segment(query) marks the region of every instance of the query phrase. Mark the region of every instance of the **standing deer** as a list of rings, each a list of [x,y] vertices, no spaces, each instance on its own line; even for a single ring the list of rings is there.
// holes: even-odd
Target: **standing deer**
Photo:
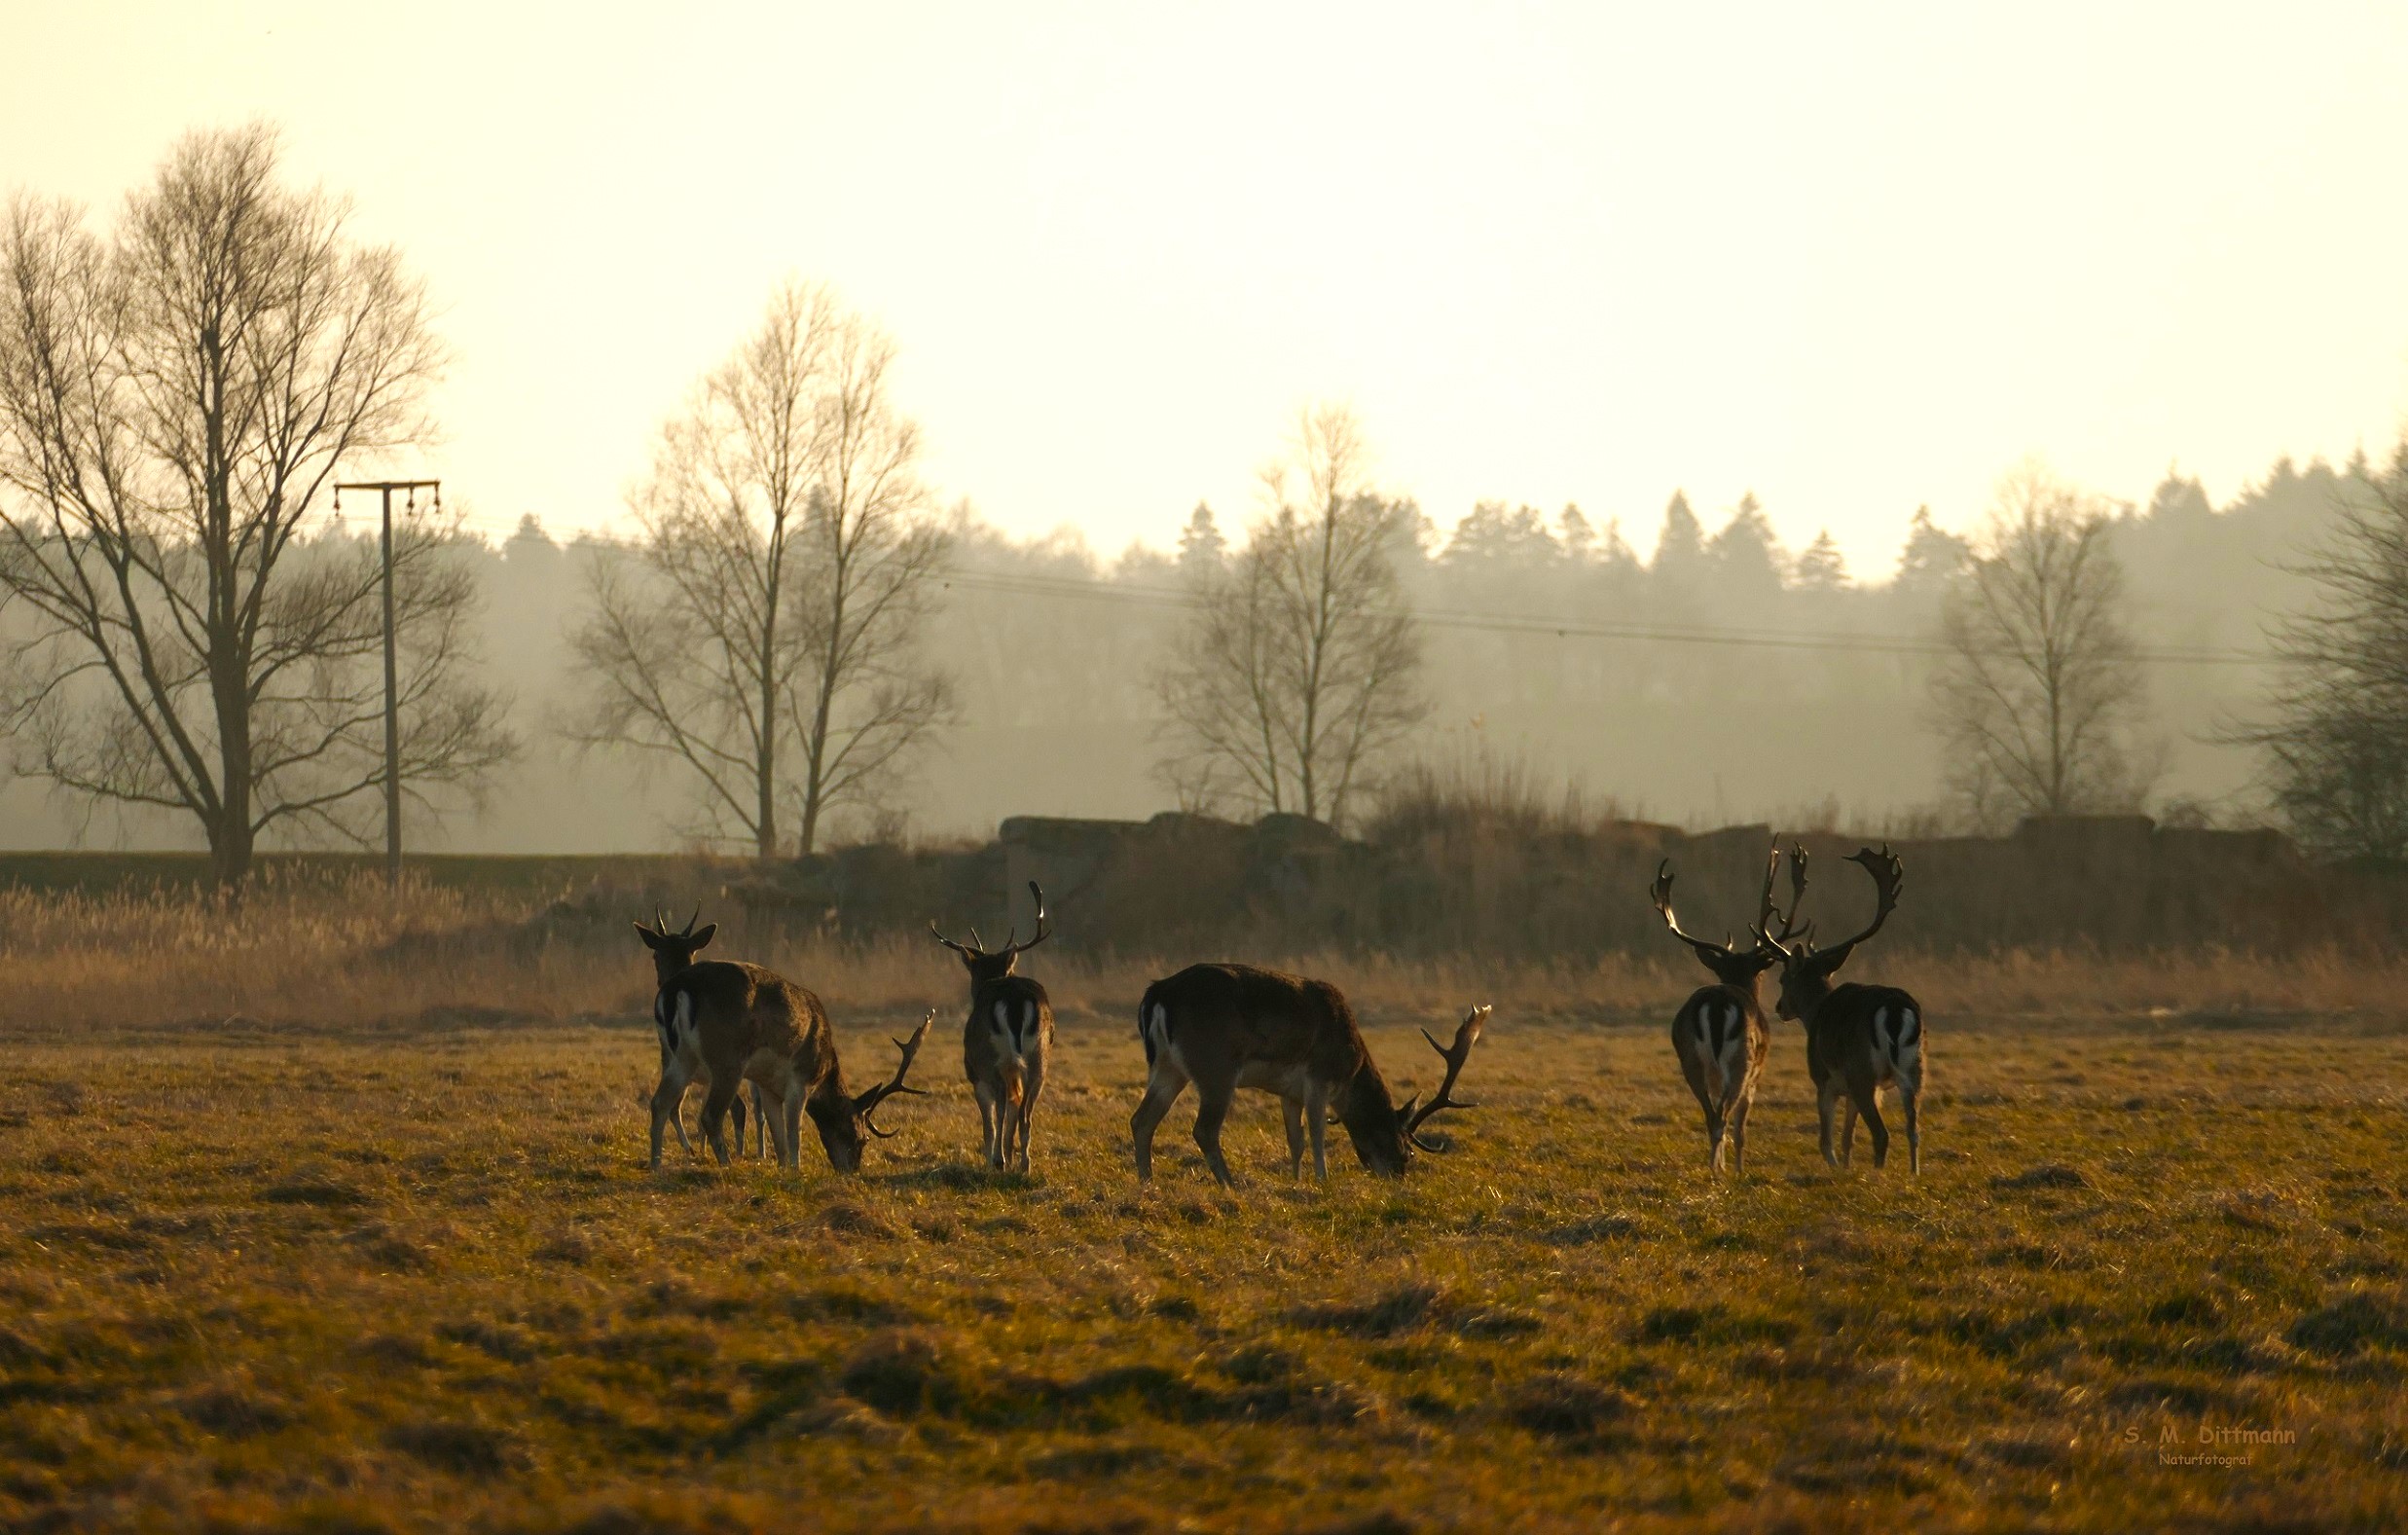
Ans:
[[[1895,1085],[1903,1111],[1912,1172],[1919,1173],[1918,1101],[1923,1078],[1924,1012],[1912,995],[1900,988],[1848,983],[1833,987],[1831,979],[1858,944],[1878,932],[1895,908],[1902,885],[1902,866],[1886,846],[1878,853],[1868,846],[1848,858],[1865,868],[1877,886],[1877,910],[1867,929],[1831,948],[1819,949],[1808,938],[1792,943],[1768,933],[1769,920],[1757,926],[1757,936],[1784,962],[1776,1008],[1781,1017],[1802,1021],[1806,1029],[1808,1070],[1817,1091],[1822,1153],[1834,1169],[1850,1160],[1856,1120],[1860,1113],[1871,1132],[1875,1167],[1884,1166],[1890,1137],[1879,1108],[1881,1087]],[[1806,884],[1806,855],[1802,846],[1792,845],[1793,918],[1802,903]],[[1834,1151],[1834,1111],[1845,1114],[1837,1156]]]
[[[652,954],[656,969],[656,1012],[658,1005],[658,990],[693,964],[693,955],[709,945],[715,934],[716,923],[694,930],[699,917],[699,905],[682,932],[673,933],[667,927],[665,918],[656,907],[654,925],[649,929],[639,920],[634,925]],[[767,1154],[767,1122],[761,1114],[761,1099],[758,1085],[751,1086],[755,1154]],[[747,1115],[745,1102],[740,1095],[731,1106],[734,1122],[736,1155],[745,1155]],[[671,1112],[670,1125],[688,1157],[698,1156],[682,1123],[682,1094],[679,1104]],[[668,1068],[668,1042],[663,1036],[664,1075]],[[709,1080],[707,1070],[703,1078],[706,1087]]]
[[[1398,1106],[1368,1052],[1344,995],[1326,982],[1241,965],[1204,964],[1151,984],[1140,1002],[1139,1032],[1150,1069],[1148,1086],[1131,1123],[1140,1181],[1150,1178],[1152,1138],[1160,1120],[1191,1080],[1201,1099],[1192,1133],[1214,1176],[1222,1187],[1234,1184],[1220,1145],[1221,1130],[1239,1087],[1269,1091],[1283,1098],[1292,1177],[1298,1176],[1308,1130],[1316,1178],[1326,1180],[1325,1130],[1332,1112],[1345,1127],[1366,1169],[1382,1176],[1403,1177],[1414,1149],[1439,1152],[1447,1147],[1419,1139],[1418,1127],[1440,1111],[1477,1107],[1451,1098],[1451,1092],[1491,1009],[1481,1005],[1466,1014],[1449,1048],[1423,1033],[1447,1065],[1443,1081],[1431,1100],[1417,1109],[1412,1098]]]
[[[1036,934],[1026,943],[1016,942],[1016,926],[1001,950],[985,951],[973,927],[968,945],[947,938],[930,922],[930,935],[961,958],[971,981],[971,1002],[964,1032],[965,1070],[980,1108],[985,1157],[992,1170],[1013,1165],[1020,1173],[1029,1171],[1034,1113],[1044,1081],[1055,1031],[1045,987],[1014,972],[1018,956],[1049,938],[1041,888],[1033,880],[1029,887],[1036,901]]]
[[[703,1109],[703,1132],[722,1167],[730,1162],[721,1122],[747,1080],[757,1090],[755,1115],[769,1130],[782,1166],[799,1168],[799,1118],[809,1113],[832,1166],[839,1172],[857,1172],[866,1136],[892,1134],[874,1123],[874,1111],[893,1094],[921,1092],[903,1082],[934,1018],[931,1009],[907,1042],[895,1041],[901,1058],[892,1078],[857,1095],[846,1092],[833,1031],[819,997],[763,968],[746,963],[692,962],[692,954],[706,944],[716,927],[672,935],[638,926],[665,977],[654,1005],[663,1057],[662,1077],[651,1099],[650,1166],[659,1168],[666,1125],[674,1119],[688,1084],[701,1076],[711,1083]]]
[[[1663,859],[1650,891],[1653,904],[1674,937],[1688,945],[1718,982],[1694,991],[1675,1014],[1670,1037],[1685,1077],[1703,1113],[1711,1170],[1722,1171],[1727,1137],[1735,1174],[1743,1175],[1746,1122],[1769,1051],[1770,1033],[1758,992],[1760,976],[1779,959],[1776,950],[1761,939],[1744,950],[1701,939],[1682,931],[1670,901],[1674,878],[1669,859]],[[1779,859],[1777,846],[1769,859],[1755,927],[1769,930],[1774,913],[1773,886]],[[1785,921],[1782,937],[1794,936],[1794,929]]]

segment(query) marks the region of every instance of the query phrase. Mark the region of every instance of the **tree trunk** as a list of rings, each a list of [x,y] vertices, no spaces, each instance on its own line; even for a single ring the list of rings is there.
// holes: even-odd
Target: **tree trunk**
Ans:
[[[251,870],[254,840],[249,695],[246,665],[231,633],[213,641],[212,693],[219,746],[220,779],[214,822],[208,828],[214,877],[220,888],[232,892],[245,884]]]
[[[220,891],[229,895],[237,895],[246,884],[253,860],[254,836],[247,823],[237,825],[222,820],[210,832],[210,856],[213,881]]]

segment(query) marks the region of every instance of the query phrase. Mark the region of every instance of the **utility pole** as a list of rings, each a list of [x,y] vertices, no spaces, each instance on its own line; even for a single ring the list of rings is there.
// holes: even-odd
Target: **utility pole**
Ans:
[[[396,490],[406,493],[413,510],[417,489],[432,490],[435,509],[440,511],[440,480],[340,483],[335,487],[338,511],[342,491],[375,491],[382,493],[381,545],[383,660],[384,784],[388,888],[397,893],[401,878],[402,859],[395,619],[393,577],[391,496]]]

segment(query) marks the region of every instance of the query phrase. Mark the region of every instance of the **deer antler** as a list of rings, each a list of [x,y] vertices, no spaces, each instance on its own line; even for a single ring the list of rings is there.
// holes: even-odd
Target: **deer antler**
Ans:
[[[696,924],[699,920],[700,912],[700,903],[698,902],[694,912],[678,936],[689,937],[693,935]]]
[[[886,1099],[898,1093],[920,1095],[925,1091],[904,1085],[904,1079],[935,1018],[935,1011],[931,1007],[907,1042],[899,1040],[893,1041],[901,1055],[896,1068],[889,1080],[855,1097],[853,1107],[865,1128],[882,1139],[896,1133],[883,1130],[874,1123],[873,1116],[876,1110]]]
[[[1811,923],[1800,924],[1798,919],[1806,886],[1806,854],[1802,845],[1793,842],[1791,853],[1791,878],[1792,901],[1787,914],[1781,913],[1773,901],[1773,884],[1780,858],[1777,840],[1769,855],[1759,921],[1755,931],[1768,940],[1768,945],[1773,953],[1785,956],[1788,952],[1786,945],[1803,934],[1807,935],[1810,944]],[[1771,918],[1782,919],[1778,939],[1770,938]]]
[[[981,957],[979,950],[972,945],[967,945],[947,937],[937,929],[932,919],[929,922],[929,930],[933,937],[942,945],[952,950],[967,960]]]
[[[1854,946],[1879,932],[1896,906],[1903,882],[1902,865],[1885,844],[1879,851],[1865,846],[1847,859],[1862,865],[1873,878],[1877,889],[1877,910],[1869,927],[1839,943],[1817,950],[1811,943],[1812,923],[1803,929],[1809,941],[1794,952],[1783,944],[1798,933],[1789,926],[1806,890],[1806,853],[1802,847],[1792,847],[1794,903],[1780,939],[1775,939],[1759,925],[1757,936],[1787,960],[1812,953],[1817,958],[1818,968],[1827,973],[1844,963]]]
[[[1663,859],[1651,888],[1651,897],[1656,908],[1674,936],[1694,949],[1701,956],[1728,958],[1733,953],[1727,942],[1719,944],[1687,933],[1679,925],[1670,900],[1674,879],[1669,859]]]
[[[1441,1151],[1446,1148],[1419,1139],[1417,1127],[1439,1112],[1451,1109],[1469,1109],[1478,1107],[1475,1102],[1453,1100],[1450,1094],[1493,1008],[1483,1004],[1471,1009],[1458,1027],[1452,1046],[1441,1046],[1426,1028],[1422,1032],[1434,1050],[1446,1062],[1447,1069],[1441,1086],[1428,1104],[1415,1111],[1409,1098],[1402,1114],[1405,1119],[1405,1134],[1415,1146],[1426,1151]]]
[[[1769,856],[1760,917],[1750,931],[1764,948],[1786,962],[1810,949],[1812,923],[1801,926],[1797,920],[1807,885],[1807,855],[1802,844],[1794,842],[1790,851],[1792,902],[1787,915],[1781,914],[1771,898],[1774,877],[1782,855],[1776,837]],[[1771,932],[1771,918],[1782,917],[1778,937]],[[1808,940],[1794,951],[1789,945],[1803,934]]]
[[[1040,887],[1034,880],[1028,885],[1037,902],[1037,933],[1028,943],[1016,942],[1016,925],[1007,935],[1005,946],[992,951],[986,950],[976,929],[970,928],[970,942],[967,944],[945,937],[930,919],[929,929],[934,938],[967,961],[997,959],[1021,953],[1046,940],[1052,934],[1045,918],[1044,899]]]
[[[1007,934],[1006,945],[999,953],[1018,954],[1044,942],[1052,933],[1046,922],[1042,891],[1035,880],[1031,880],[1029,886],[1036,902],[1036,935],[1025,944],[1016,942],[1016,924]]]
[[[1877,890],[1877,909],[1871,924],[1856,935],[1821,951],[1835,970],[1855,945],[1879,932],[1896,907],[1903,883],[1903,870],[1899,860],[1885,844],[1879,852],[1868,846],[1847,857],[1849,861],[1860,863],[1874,880]]]

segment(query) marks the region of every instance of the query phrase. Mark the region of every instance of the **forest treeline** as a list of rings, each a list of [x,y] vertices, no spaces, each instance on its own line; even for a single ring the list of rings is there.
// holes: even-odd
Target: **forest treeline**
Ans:
[[[2219,507],[2178,471],[2128,505],[2026,464],[2008,467],[1990,506],[1903,509],[1896,567],[1852,572],[1828,531],[1789,549],[1753,494],[1726,507],[1427,506],[1378,474],[1374,425],[1329,402],[1300,409],[1247,506],[1163,508],[1158,539],[1108,555],[1072,532],[1014,540],[926,481],[921,431],[888,388],[896,341],[826,285],[794,279],[661,421],[614,535],[556,539],[533,516],[406,493],[387,552],[358,479],[435,441],[429,393],[448,364],[428,294],[395,248],[355,241],[341,199],[286,183],[268,128],[189,134],[107,227],[68,202],[18,196],[0,235],[0,724],[10,735],[0,842],[206,846],[224,883],[245,880],[256,849],[377,843],[396,782],[412,847],[458,852],[708,850],[777,857],[864,839],[984,837],[1006,815],[1141,818],[1165,808],[1360,824],[1401,782],[1514,783],[1566,798],[1575,818],[1923,833],[2006,828],[2019,815],[2150,811],[2180,824],[2280,818],[2321,851],[2400,853],[2408,835],[2408,455],[2381,465],[2279,462]]]
[[[1423,628],[1430,713],[1404,755],[1518,759],[1533,778],[1578,786],[1595,807],[1699,827],[1766,818],[1800,825],[1947,827],[1940,745],[1927,724],[1941,598],[1963,545],[1926,511],[1911,517],[1895,571],[1850,572],[1826,543],[1786,549],[1759,504],[1697,512],[1677,493],[1649,529],[1652,558],[1633,552],[1633,525],[1609,513],[1483,502],[1445,523],[1417,507],[1399,571]],[[884,816],[855,813],[833,830],[840,840],[906,827],[920,835],[988,835],[1010,814],[1142,818],[1180,802],[1159,770],[1166,718],[1153,679],[1179,634],[1194,563],[1215,557],[1244,520],[1205,506],[1164,516],[1164,545],[1101,554],[1071,530],[1028,541],[1007,536],[960,502],[945,517],[952,547],[924,639],[955,683],[959,713],[894,786]],[[625,545],[474,513],[455,552],[473,582],[480,674],[502,697],[523,748],[476,799],[412,813],[413,844],[457,852],[641,851],[711,842],[705,810],[667,766],[573,746],[555,729],[580,681],[568,638],[582,616],[592,566],[627,558]],[[2351,470],[2283,460],[2218,507],[2195,479],[2172,474],[2111,525],[2144,655],[2265,651],[2267,626],[2307,600],[2306,582],[2290,568],[2331,523]],[[2152,807],[2229,822],[2258,816],[2256,751],[2221,737],[2262,710],[2270,670],[2215,660],[2145,660],[2150,727],[2169,749]],[[9,844],[192,845],[191,832],[164,815],[85,822],[83,809],[20,779],[5,788]],[[357,501],[320,537],[373,542]]]

